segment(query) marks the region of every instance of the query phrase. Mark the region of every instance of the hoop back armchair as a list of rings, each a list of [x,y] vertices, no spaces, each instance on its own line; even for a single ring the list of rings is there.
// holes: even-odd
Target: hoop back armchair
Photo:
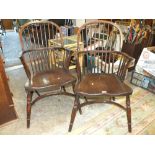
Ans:
[[[55,95],[61,95],[59,94],[74,96],[74,94],[67,92],[65,88],[68,84],[74,87],[76,79],[69,71],[69,65],[71,57],[72,51],[63,48],[63,40],[61,31],[59,27],[55,23],[48,21],[34,21],[24,24],[20,29],[19,33],[22,50],[22,54],[20,58],[25,70],[28,80],[25,85],[25,89],[27,94],[27,128],[31,127],[30,126],[31,106],[39,100],[45,97]],[[48,43],[49,39],[59,39],[61,46],[59,47],[49,47]],[[37,93],[37,98],[33,98],[33,93]]]
[[[99,103],[112,104],[126,111],[127,117],[128,131],[130,132],[132,131],[131,122],[131,116],[130,99],[130,95],[132,95],[132,90],[129,86],[124,83],[126,72],[133,58],[122,52],[115,51],[99,50],[90,50],[86,51],[78,51],[77,54],[77,69],[78,81],[75,86],[74,93],[75,91],[75,98],[74,105],[72,110],[70,123],[69,128],[69,133],[72,129],[73,125],[76,115],[78,109],[82,115],[82,110],[80,109],[84,106],[91,104]],[[116,97],[119,97],[117,96],[125,97],[126,101],[125,105],[123,105],[117,102]],[[80,103],[80,98],[82,98],[86,100],[82,103]],[[81,57],[83,58],[81,64]]]

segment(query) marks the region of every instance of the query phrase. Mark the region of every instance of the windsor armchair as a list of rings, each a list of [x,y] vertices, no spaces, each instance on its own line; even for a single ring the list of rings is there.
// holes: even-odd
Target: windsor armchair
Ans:
[[[74,121],[76,115],[76,111],[79,110],[81,115],[82,113],[81,107],[89,104],[98,103],[110,103],[115,105],[125,110],[127,114],[128,126],[128,131],[131,132],[131,117],[130,100],[130,96],[132,93],[132,89],[123,83],[128,68],[133,60],[134,59],[125,54],[118,51],[121,51],[123,43],[123,35],[121,30],[119,26],[113,22],[101,20],[97,20],[86,23],[79,28],[77,35],[77,46],[78,44],[77,53],[77,69],[78,81],[75,87],[75,99],[74,106],[72,110],[71,118],[69,128],[71,132]],[[116,102],[114,98],[118,96],[126,96],[126,107],[123,106]],[[79,42],[83,42],[85,48],[81,49]],[[79,98],[84,98],[85,102],[81,104]]]
[[[27,128],[31,127],[30,126],[31,107],[39,100],[45,97],[55,95],[61,95],[59,94],[74,96],[74,94],[67,92],[65,88],[67,84],[68,85],[72,85],[73,88],[77,79],[69,73],[69,65],[72,52],[62,47],[63,45],[62,40],[63,42],[61,31],[59,27],[55,23],[47,21],[34,21],[25,24],[21,27],[19,32],[20,40],[22,48],[22,54],[20,58],[25,70],[28,80],[25,85],[25,89],[27,94]],[[61,42],[60,47],[49,47],[48,42],[51,39],[57,39]],[[33,94],[36,93],[37,97],[33,99]]]

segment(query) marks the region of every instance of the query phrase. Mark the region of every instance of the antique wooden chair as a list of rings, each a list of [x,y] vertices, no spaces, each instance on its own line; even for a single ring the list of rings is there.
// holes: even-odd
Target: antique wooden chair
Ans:
[[[66,85],[70,85],[75,86],[76,79],[69,71],[69,65],[72,52],[62,47],[63,45],[62,43],[60,47],[49,47],[48,43],[49,39],[59,39],[60,44],[63,40],[60,28],[54,23],[49,21],[35,21],[24,24],[20,29],[19,34],[22,48],[22,52],[21,61],[24,67],[28,80],[25,85],[25,89],[27,93],[27,126],[29,129],[30,125],[31,106],[37,101],[45,97],[52,95],[61,94],[74,96],[74,94],[67,92],[65,88]],[[37,97],[33,100],[33,93],[37,93]]]
[[[82,114],[81,106],[82,107],[89,104],[96,103],[110,103],[115,105],[123,109],[127,112],[128,127],[128,131],[131,132],[131,119],[130,100],[130,96],[132,93],[132,89],[127,86],[127,85],[123,83],[128,68],[130,64],[133,59],[124,53],[120,52],[122,47],[123,41],[123,35],[121,30],[118,25],[112,22],[108,21],[101,20],[97,20],[86,23],[79,28],[77,39],[77,46],[78,44],[77,53],[77,67],[78,81],[76,85],[74,90],[75,94],[75,99],[74,106],[72,111],[70,123],[69,127],[69,131],[71,131],[73,125],[77,110],[79,109],[80,113]],[[114,101],[116,96],[126,96],[126,107]],[[81,104],[79,98],[84,98],[85,102]],[[82,50],[80,44],[83,41],[84,47]]]
[[[21,58],[21,61],[23,65],[28,78],[28,80],[25,85],[25,89],[27,93],[27,125],[28,129],[30,127],[30,123],[31,107],[35,102],[45,97],[53,95],[59,95],[59,94],[75,96],[72,94],[66,91],[65,86],[70,85],[74,87],[76,80],[76,78],[70,74],[69,69],[70,53],[71,52],[66,49],[59,47],[49,47],[47,48],[41,48],[23,51]],[[32,97],[33,93],[37,93],[38,96],[34,99],[32,99]]]

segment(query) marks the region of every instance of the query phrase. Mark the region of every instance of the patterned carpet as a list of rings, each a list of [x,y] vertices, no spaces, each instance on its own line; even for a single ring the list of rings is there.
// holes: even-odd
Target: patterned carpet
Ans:
[[[132,119],[132,127],[133,129],[132,134],[155,134],[155,128],[153,128],[155,120],[155,105],[154,94],[137,87],[138,88],[134,88],[134,92],[131,98]],[[75,129],[72,133],[73,134],[109,134],[111,135],[116,134],[120,135],[129,134],[127,131],[126,119],[126,115],[125,112],[118,108],[113,106],[110,106],[106,111],[102,112],[98,115],[79,128]],[[123,105],[125,101],[123,100],[125,99],[118,99],[122,104]]]

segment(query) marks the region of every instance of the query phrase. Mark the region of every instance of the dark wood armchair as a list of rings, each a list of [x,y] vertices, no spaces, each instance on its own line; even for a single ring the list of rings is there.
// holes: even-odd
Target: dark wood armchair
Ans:
[[[72,52],[69,50],[63,48],[63,40],[61,31],[59,27],[55,23],[48,21],[34,21],[25,24],[21,27],[19,32],[20,40],[22,48],[22,52],[21,61],[24,67],[28,80],[25,85],[25,89],[27,94],[27,126],[29,129],[30,125],[31,107],[34,103],[43,98],[48,96],[61,94],[74,96],[74,94],[67,92],[65,88],[66,85],[70,85],[74,87],[76,79],[69,71],[69,65],[71,57]],[[49,47],[48,41],[51,39],[59,39],[60,43],[60,47]],[[37,93],[38,96],[34,99],[32,98],[34,93]]]
[[[126,111],[128,124],[128,131],[131,132],[131,117],[130,100],[130,96],[132,93],[132,89],[123,82],[125,78],[127,68],[132,60],[133,59],[126,54],[122,52],[111,51],[103,50],[95,50],[91,51],[82,51],[77,53],[77,67],[78,81],[75,86],[74,93],[75,91],[75,100],[74,105],[72,111],[70,123],[69,127],[69,131],[73,130],[72,129],[77,110],[79,110],[82,114],[81,107],[85,106],[89,104],[100,103],[104,103],[113,104],[121,108]],[[126,106],[122,106],[122,105],[116,102],[117,101],[115,97],[119,97],[118,96],[126,97]],[[84,98],[85,102],[84,103],[80,103],[80,98]]]

